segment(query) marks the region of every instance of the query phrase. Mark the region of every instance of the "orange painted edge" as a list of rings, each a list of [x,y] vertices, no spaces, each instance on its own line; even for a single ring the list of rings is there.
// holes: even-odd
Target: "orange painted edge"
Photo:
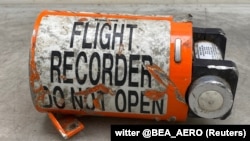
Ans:
[[[84,129],[83,123],[82,125],[78,120],[78,126],[76,127],[77,128],[70,131],[67,131],[63,129],[62,125],[59,121],[55,116],[54,114],[49,112],[48,115],[49,119],[53,122],[52,123],[62,136],[66,139],[70,138],[76,134]],[[75,119],[72,117],[64,117],[66,118]],[[68,121],[70,122],[65,124],[69,124],[72,122]]]
[[[192,33],[193,35],[192,27],[192,23],[190,22],[188,23],[172,23],[171,39],[170,56],[170,66],[169,76],[171,81],[175,84],[179,91],[182,97],[186,102],[186,95],[188,88],[191,83],[192,79],[192,50],[193,42]],[[181,102],[177,100],[175,94],[174,96],[175,91],[173,87],[169,86],[167,91],[169,95],[168,116],[175,116],[181,121],[186,120],[188,113],[188,107],[187,102],[185,103]],[[180,63],[176,63],[174,59],[175,51],[175,40],[177,39],[181,39],[181,61]]]

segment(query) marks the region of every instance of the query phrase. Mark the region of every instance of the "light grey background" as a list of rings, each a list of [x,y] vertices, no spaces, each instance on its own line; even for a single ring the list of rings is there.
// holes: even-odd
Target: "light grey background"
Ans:
[[[1,3],[6,4],[29,4],[40,4],[44,3],[49,4],[47,3],[56,4],[54,3],[60,4],[64,3],[71,4],[77,3],[78,4],[236,4],[234,3],[243,4],[250,3],[250,1],[248,0],[207,0],[1,0],[0,4]]]
[[[16,0],[10,1],[2,0],[0,6],[0,105],[0,140],[7,141],[30,141],[55,141],[64,140],[55,129],[45,113],[40,113],[36,111],[32,103],[29,89],[28,64],[30,41],[34,22],[38,13],[43,9],[58,10],[69,10],[93,12],[121,13],[138,14],[150,14],[182,16],[189,13],[193,15],[193,25],[200,27],[216,27],[221,28],[225,31],[228,40],[226,54],[226,59],[234,61],[238,67],[240,76],[234,105],[231,116],[225,120],[218,120],[189,118],[186,122],[177,124],[250,124],[250,103],[249,105],[250,97],[249,91],[250,83],[250,61],[249,57],[250,51],[250,4],[204,4],[199,0],[194,1],[190,0],[183,0],[184,3],[194,3],[186,5],[183,4],[173,5],[174,2],[166,4],[109,4],[105,1],[106,4],[70,4],[66,2],[68,4],[45,4],[48,0],[40,3],[35,0],[26,0],[27,4],[16,4]],[[108,118],[104,117],[84,117],[79,119],[85,124],[85,130],[68,140],[73,141],[106,141],[110,140],[110,124],[163,124],[165,125],[172,124],[165,121],[160,122],[148,120]],[[53,0],[54,3],[59,3],[58,0]],[[244,3],[247,3],[247,0],[240,0]],[[160,3],[160,0],[155,1]],[[13,4],[6,4],[8,2]]]

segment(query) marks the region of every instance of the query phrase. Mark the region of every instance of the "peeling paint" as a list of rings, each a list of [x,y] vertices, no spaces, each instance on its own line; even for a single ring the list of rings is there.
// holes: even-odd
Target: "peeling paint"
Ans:
[[[185,102],[185,98],[182,96],[177,87],[174,83],[174,82],[171,81],[166,73],[158,66],[154,64],[155,65],[146,65],[146,67],[149,72],[157,81],[159,83],[165,87],[166,90],[168,85],[168,84],[172,85],[175,90],[175,95],[177,100],[183,103],[187,103]],[[154,100],[161,98],[165,93],[166,92],[161,92],[152,90],[148,90],[147,92],[146,90],[146,96]]]
[[[106,86],[102,84],[99,84],[91,88],[88,88],[85,90],[74,93],[77,95],[86,95],[96,92],[100,91],[105,94],[115,95],[114,94],[114,93],[112,89],[107,87]]]
[[[93,101],[93,104],[95,108],[95,110],[99,110],[102,111],[102,109],[99,101],[102,97],[102,95],[98,95],[97,98],[96,97]]]
[[[155,90],[146,90],[144,94],[144,95],[150,99],[155,100],[153,101],[157,101],[164,97],[165,93],[163,90],[163,92]]]
[[[41,86],[41,85],[39,81],[34,81],[34,88],[35,90],[40,88]]]
[[[79,126],[78,124],[80,123],[76,120],[75,120],[71,123],[70,123],[67,125],[65,130],[68,131],[69,131],[73,130]]]
[[[64,80],[67,80],[66,76],[62,75],[59,77]]]
[[[119,56],[123,54],[124,49],[124,45],[122,44],[120,44],[119,49],[117,54],[119,55]]]
[[[170,35],[172,18],[159,20],[155,20],[148,18],[137,19],[133,18],[129,19],[125,16],[124,18],[107,17],[103,16],[99,17],[92,17],[89,15],[85,16],[81,15],[66,16],[48,15],[43,16],[34,33],[36,37],[32,44],[31,62],[32,66],[31,73],[39,85],[31,82],[32,86],[35,84],[38,89],[33,96],[36,104],[44,109],[67,110],[73,110],[86,112],[88,114],[98,110],[104,112],[127,112],[139,114],[166,114],[168,102],[168,98],[166,94],[167,80],[162,79],[161,86],[147,71],[145,65],[155,64],[166,72],[155,72],[160,78],[169,73]],[[43,88],[47,88],[49,92],[43,92]],[[83,43],[91,45],[87,48]],[[85,75],[87,77],[84,81]]]
[[[151,65],[146,65],[146,68],[149,72],[156,80],[156,81],[165,87],[167,87],[168,83],[168,81],[166,81],[167,75],[160,67],[155,64]]]
[[[89,20],[86,18],[80,18],[78,21],[81,22]]]
[[[177,100],[183,103],[186,103],[185,99],[181,94],[177,88],[175,88],[175,95]]]
[[[176,121],[176,117],[174,116],[172,116],[166,120],[169,122],[175,122]]]

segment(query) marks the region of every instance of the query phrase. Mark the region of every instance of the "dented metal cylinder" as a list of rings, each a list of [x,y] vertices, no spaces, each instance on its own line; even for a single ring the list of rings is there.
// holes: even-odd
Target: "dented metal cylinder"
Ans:
[[[233,95],[231,91],[230,85],[224,80],[217,76],[211,76],[207,75],[202,77],[198,79],[191,85],[189,99],[188,97],[189,106],[195,114],[201,117],[206,118],[219,118],[225,115],[232,108],[233,102]]]
[[[175,120],[182,121],[186,119],[188,110],[188,106],[185,99],[186,92],[191,82],[192,68],[192,22],[175,22],[171,16],[152,16],[130,15],[67,12],[63,11],[43,11],[38,17],[35,23],[32,39],[32,45],[30,49],[30,79],[31,93],[35,107],[42,112],[50,112],[68,114],[112,116],[115,117],[139,118],[162,120]]]

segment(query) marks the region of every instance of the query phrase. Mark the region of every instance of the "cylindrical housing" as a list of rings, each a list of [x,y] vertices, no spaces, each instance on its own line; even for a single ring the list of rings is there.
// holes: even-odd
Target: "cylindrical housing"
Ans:
[[[182,121],[186,119],[188,111],[188,107],[184,97],[191,82],[192,66],[192,22],[175,22],[171,16],[153,16],[131,15],[74,12],[56,11],[42,11],[35,22],[30,51],[30,65],[29,63],[31,93],[34,104],[38,111],[45,112],[56,112],[65,114],[94,115],[134,118],[140,118],[162,120],[175,120]]]

